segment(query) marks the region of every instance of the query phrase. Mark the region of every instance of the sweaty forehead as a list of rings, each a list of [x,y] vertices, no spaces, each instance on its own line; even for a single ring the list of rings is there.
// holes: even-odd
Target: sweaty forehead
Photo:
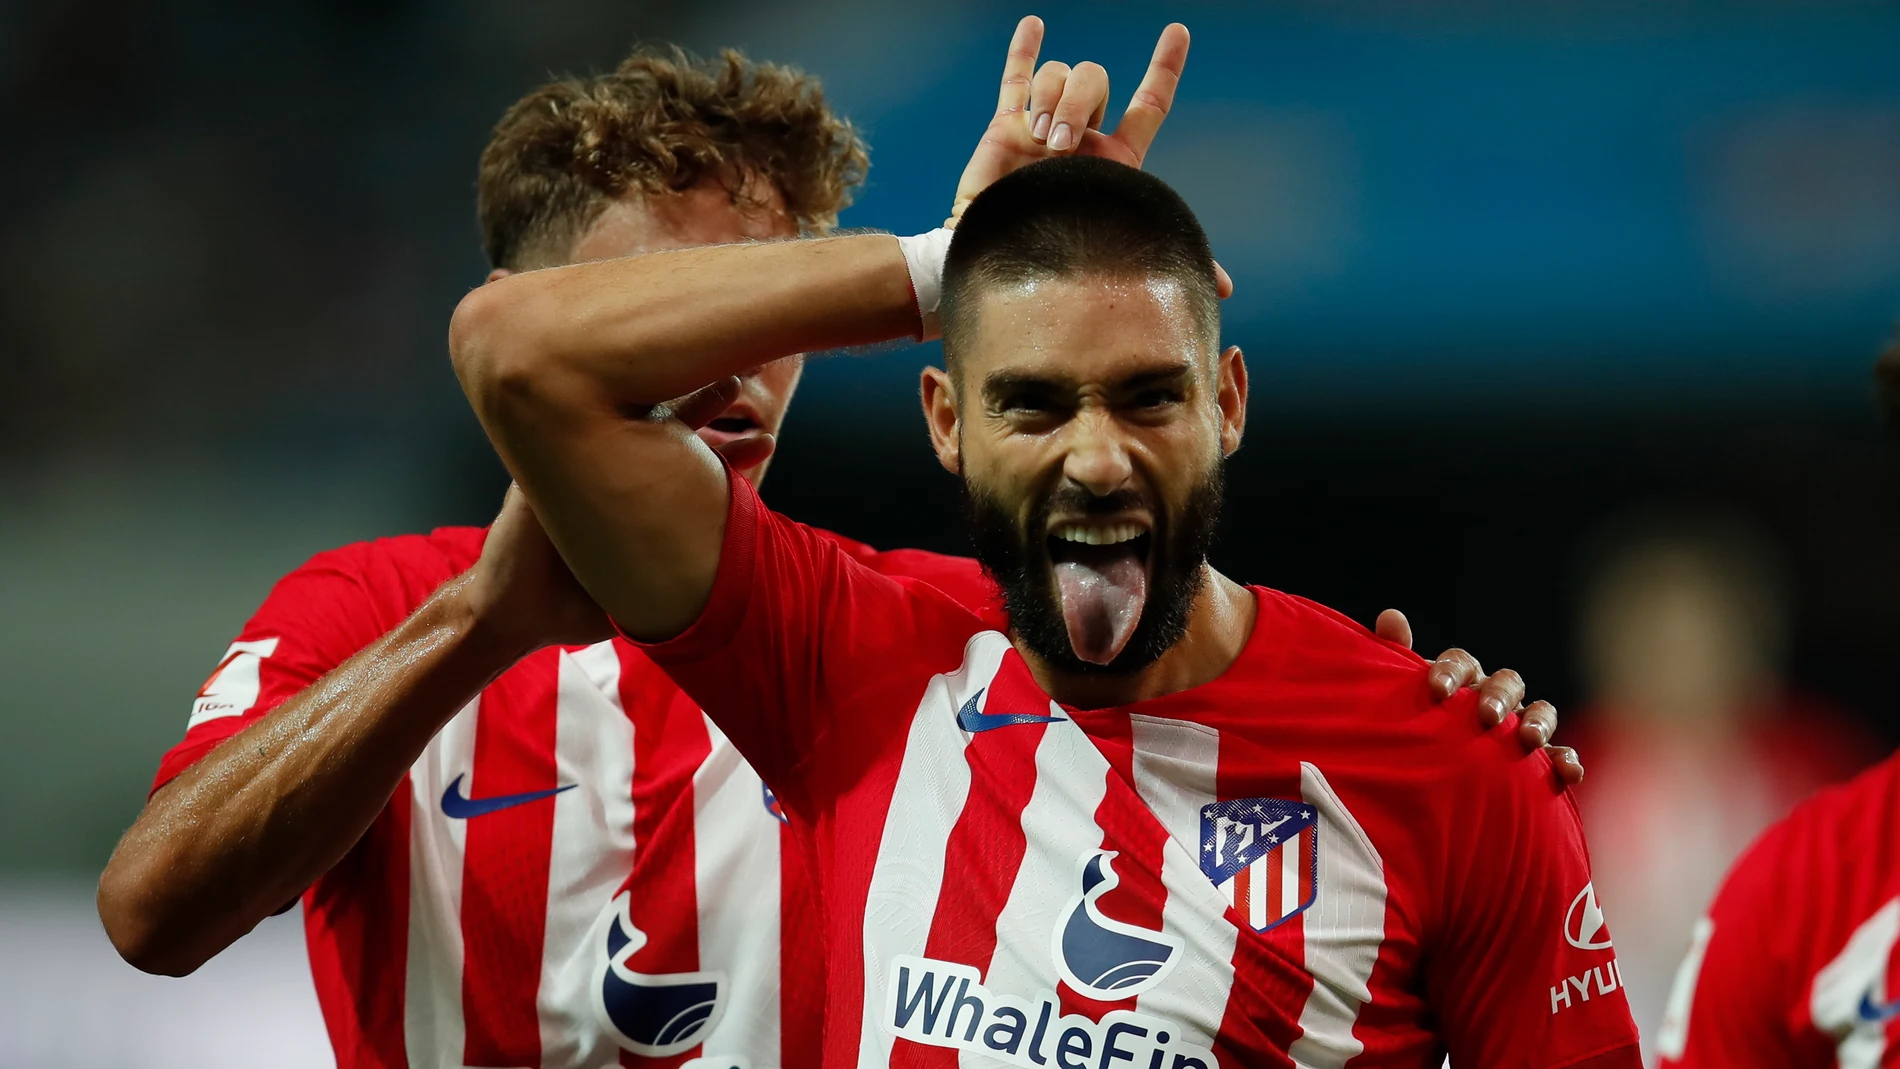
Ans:
[[[1192,296],[1180,282],[1164,277],[1125,277],[1086,275],[984,285],[963,310],[972,317],[960,332],[955,355],[959,377],[979,382],[993,374],[1031,375],[1076,382],[1111,381],[1188,362],[1199,368],[1216,347],[1203,339]]]
[[[785,209],[783,198],[770,183],[753,182],[742,198],[735,198],[725,184],[709,178],[683,191],[655,196],[634,192],[610,203],[575,243],[571,260],[582,262],[706,245],[797,237],[798,227]]]

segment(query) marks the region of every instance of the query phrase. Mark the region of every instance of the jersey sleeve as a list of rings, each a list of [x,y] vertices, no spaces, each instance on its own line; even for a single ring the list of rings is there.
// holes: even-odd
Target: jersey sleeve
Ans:
[[[883,575],[854,557],[828,535],[767,510],[748,481],[729,476],[731,492],[727,527],[715,586],[699,618],[681,636],[641,646],[708,715],[787,806],[810,815],[830,792],[847,790],[858,774],[899,738],[906,725],[889,703],[894,680],[914,678],[919,698],[930,675],[956,665],[934,663],[927,649],[968,618],[956,645],[980,628],[952,600],[920,580]],[[808,766],[822,753],[822,774]]]
[[[896,549],[873,554],[864,563],[885,575],[918,579],[930,585],[961,606],[984,620],[986,626],[999,630],[1007,628],[1007,618],[1000,589],[975,560],[912,549]]]
[[[318,555],[280,580],[224,653],[193,700],[184,738],[163,756],[151,789],[154,793],[218,745],[304,689],[385,632],[358,570],[344,551],[330,551]]]
[[[1804,992],[1798,988],[1810,970],[1801,970],[1786,944],[1791,930],[1801,927],[1787,923],[1784,888],[1776,888],[1777,877],[1786,876],[1786,824],[1772,830],[1737,862],[1699,925],[1675,978],[1656,1039],[1661,1066],[1676,1069],[1774,1069],[1835,1064],[1825,1043],[1816,1050],[1796,1021],[1805,1020],[1800,1005]]]
[[[1442,925],[1427,950],[1426,989],[1454,1066],[1488,1066],[1532,1069],[1640,1069],[1637,1032],[1626,1002],[1611,937],[1591,883],[1588,855],[1577,809],[1542,755],[1522,756],[1508,727],[1472,739],[1478,767],[1462,768],[1449,791],[1456,803],[1445,812]]]

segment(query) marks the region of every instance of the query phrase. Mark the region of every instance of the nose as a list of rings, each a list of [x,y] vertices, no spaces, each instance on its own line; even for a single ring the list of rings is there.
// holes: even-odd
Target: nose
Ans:
[[[1133,477],[1133,465],[1127,448],[1111,415],[1091,406],[1070,422],[1063,472],[1066,479],[1082,487],[1097,497],[1106,496],[1126,486]]]

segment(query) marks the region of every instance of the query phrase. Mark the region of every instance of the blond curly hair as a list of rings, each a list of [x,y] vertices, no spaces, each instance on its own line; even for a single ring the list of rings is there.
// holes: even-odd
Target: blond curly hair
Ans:
[[[818,79],[794,68],[749,60],[732,49],[706,60],[672,47],[638,49],[608,75],[555,81],[528,94],[505,112],[481,156],[478,179],[478,214],[485,252],[492,266],[519,270],[564,263],[576,241],[610,203],[632,192],[655,195],[687,189],[708,178],[723,182],[738,200],[749,181],[765,180],[778,190],[790,215],[804,231],[831,230],[869,166],[866,146],[853,125],[828,109]]]

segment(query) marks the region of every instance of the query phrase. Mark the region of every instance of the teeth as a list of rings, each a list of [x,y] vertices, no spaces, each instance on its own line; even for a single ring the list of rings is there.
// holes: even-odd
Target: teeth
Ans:
[[[1134,540],[1146,532],[1140,524],[1124,523],[1105,526],[1095,526],[1079,524],[1064,524],[1055,529],[1054,536],[1060,540],[1090,545],[1112,545]]]

